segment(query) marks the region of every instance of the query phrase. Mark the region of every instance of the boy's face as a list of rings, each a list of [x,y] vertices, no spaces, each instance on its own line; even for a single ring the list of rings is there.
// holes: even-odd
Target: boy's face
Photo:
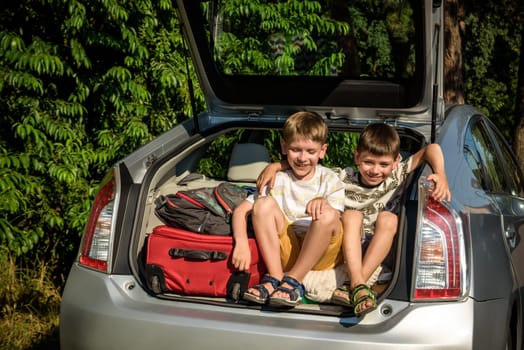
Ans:
[[[322,144],[318,142],[299,137],[288,143],[281,139],[281,150],[283,154],[287,155],[288,162],[295,176],[300,180],[306,180],[312,178],[315,172],[315,168],[319,160],[323,158],[327,148],[327,144]]]
[[[373,187],[382,183],[397,167],[400,160],[400,155],[396,159],[391,155],[379,156],[366,151],[360,153],[355,150],[355,162],[359,167],[359,171],[362,183],[367,186]]]

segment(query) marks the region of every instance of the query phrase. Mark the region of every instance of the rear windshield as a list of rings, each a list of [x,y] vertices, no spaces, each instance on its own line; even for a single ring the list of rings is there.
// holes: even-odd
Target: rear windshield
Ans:
[[[222,0],[202,6],[202,11],[207,13],[208,20],[206,24],[215,63],[220,72],[229,75],[298,76],[339,76],[360,79],[401,79],[413,77],[416,69],[414,9],[410,1],[301,1],[238,1]]]
[[[188,0],[185,5],[207,77],[217,96],[226,101],[265,104],[279,104],[278,94],[286,94],[285,103],[325,105],[346,105],[360,106],[382,104],[392,107],[413,105],[420,96],[423,67],[422,62],[423,18],[423,1],[407,0],[357,0],[353,1],[339,0],[306,1],[300,0],[283,1],[267,0],[230,0],[200,1]],[[366,95],[376,90],[395,96],[389,101],[366,100]],[[249,95],[249,87],[278,89],[257,96]],[[358,94],[353,93],[352,87],[364,82],[369,85],[359,86]],[[339,101],[339,96],[344,96],[345,101]]]

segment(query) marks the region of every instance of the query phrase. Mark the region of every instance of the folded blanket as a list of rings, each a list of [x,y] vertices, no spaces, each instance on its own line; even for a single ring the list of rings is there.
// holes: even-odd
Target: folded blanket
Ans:
[[[341,264],[332,269],[324,270],[312,270],[307,273],[303,281],[306,291],[305,296],[311,300],[320,303],[329,303],[331,299],[332,294],[336,288],[340,287],[344,282],[348,280],[348,275],[347,270],[344,264]],[[370,287],[375,284],[382,271],[383,267],[379,266],[375,271],[367,282],[367,285]]]

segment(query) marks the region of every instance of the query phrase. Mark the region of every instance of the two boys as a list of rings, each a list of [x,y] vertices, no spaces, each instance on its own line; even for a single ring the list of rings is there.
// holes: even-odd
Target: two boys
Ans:
[[[394,128],[385,124],[371,124],[362,132],[354,156],[358,170],[352,168],[338,169],[338,176],[344,182],[345,200],[345,210],[342,217],[343,229],[343,238],[342,249],[350,281],[333,293],[332,302],[353,307],[356,315],[360,316],[376,308],[375,295],[366,283],[370,276],[380,265],[390,250],[397,228],[398,219],[397,214],[402,186],[409,174],[425,161],[432,166],[434,173],[427,178],[436,184],[432,196],[438,200],[450,200],[450,194],[444,167],[444,161],[440,146],[433,144],[426,146],[402,162],[400,160],[400,140],[398,134]],[[281,170],[287,170],[291,165],[286,161],[269,165],[260,176],[256,186],[260,188],[269,183],[269,188],[274,188],[275,178]],[[330,206],[323,202],[318,212],[330,212]],[[258,295],[259,288],[251,288],[246,299],[250,300],[249,294]],[[277,294],[281,298],[286,298],[283,294]],[[262,254],[267,263],[266,255]],[[296,277],[303,278],[304,274]]]

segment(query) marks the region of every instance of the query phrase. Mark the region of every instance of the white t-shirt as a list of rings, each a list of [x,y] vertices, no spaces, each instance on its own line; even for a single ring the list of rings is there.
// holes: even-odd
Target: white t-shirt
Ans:
[[[334,208],[342,212],[344,209],[344,186],[336,172],[320,165],[317,165],[314,176],[310,179],[306,180],[300,180],[295,177],[291,169],[282,172],[278,172],[275,179],[275,184],[270,194],[276,201],[281,209],[286,218],[297,234],[305,233],[311,222],[311,216],[306,213],[306,206],[312,199],[320,197],[326,198],[330,205]],[[247,198],[253,203],[256,195],[256,194]]]

